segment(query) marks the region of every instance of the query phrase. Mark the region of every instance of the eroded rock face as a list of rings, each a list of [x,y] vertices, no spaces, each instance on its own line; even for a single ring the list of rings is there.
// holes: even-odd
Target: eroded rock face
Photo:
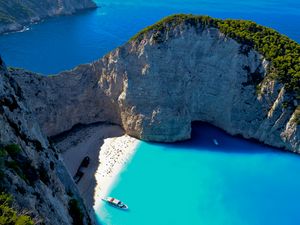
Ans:
[[[257,52],[246,46],[239,44],[234,40],[227,37],[215,28],[192,27],[186,24],[181,24],[163,33],[151,31],[145,34],[142,39],[131,41],[96,62],[78,67],[71,71],[65,72],[53,77],[43,77],[36,75],[24,75],[22,71],[14,71],[18,83],[23,91],[28,104],[36,116],[45,134],[51,136],[71,128],[74,124],[104,121],[120,124],[128,134],[144,140],[170,142],[188,139],[191,133],[191,121],[205,121],[213,124],[234,135],[239,134],[247,138],[253,138],[270,145],[299,152],[299,134],[298,127],[293,118],[295,108],[291,107],[284,108],[283,103],[290,98],[281,84],[265,79],[269,63]]]
[[[2,15],[0,22],[0,33],[23,30],[24,26],[30,24],[30,23],[39,21],[45,18],[61,15],[68,15],[84,9],[95,8],[96,4],[91,0],[28,0],[22,0],[24,1],[16,0],[6,0],[0,2],[0,8]]]
[[[97,71],[96,67],[92,65],[83,65],[72,71],[62,73],[58,76],[46,77],[22,71],[14,71],[13,73],[15,78],[22,87],[23,92],[28,104],[36,116],[44,133],[49,136],[53,136],[62,132],[70,129],[77,124],[88,124],[100,121],[120,124],[118,109],[118,105],[104,92],[100,85],[99,77],[95,75]],[[114,95],[118,96],[118,92]]]
[[[67,225],[74,224],[69,212],[69,201],[73,198],[77,199],[83,215],[83,224],[93,224],[93,219],[85,207],[78,191],[71,177],[61,161],[55,149],[49,143],[47,137],[43,134],[37,121],[34,115],[28,106],[23,95],[23,91],[8,71],[0,58],[0,148],[12,144],[20,145],[21,151],[13,156],[9,155],[5,156],[6,160],[5,165],[1,165],[1,181],[0,185],[1,189],[13,195],[16,205],[17,210],[21,212],[26,211],[33,217],[37,224],[58,225]]]

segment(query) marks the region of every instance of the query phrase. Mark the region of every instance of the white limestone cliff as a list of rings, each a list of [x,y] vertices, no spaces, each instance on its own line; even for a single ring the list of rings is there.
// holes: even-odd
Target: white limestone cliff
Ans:
[[[173,142],[190,138],[191,132],[191,122],[196,121],[205,121],[221,128],[231,134],[255,139],[272,146],[299,152],[299,129],[293,119],[294,109],[283,107],[283,103],[290,98],[282,85],[271,80],[265,79],[268,63],[261,54],[227,37],[216,28],[209,28],[197,27],[182,23],[164,33],[149,31],[140,38],[131,41],[110,53],[101,59],[93,63],[79,66],[73,70],[65,72],[52,77],[44,77],[20,71],[13,71],[15,77],[23,92],[28,104],[34,113],[44,133],[49,136],[55,135],[72,128],[76,124],[104,121],[121,125],[129,135],[145,140],[164,142]]]

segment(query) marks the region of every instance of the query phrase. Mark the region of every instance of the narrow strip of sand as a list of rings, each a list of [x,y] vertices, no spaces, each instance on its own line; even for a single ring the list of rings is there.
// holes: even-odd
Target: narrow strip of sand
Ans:
[[[90,162],[87,168],[83,168],[84,175],[77,185],[82,196],[86,204],[90,210],[97,207],[103,197],[107,196],[115,180],[122,169],[135,153],[139,141],[136,139],[124,134],[123,130],[119,126],[103,124],[95,124],[97,125],[85,126],[77,129],[67,134],[56,143],[56,147],[60,150],[64,163],[72,176],[75,175],[83,159],[87,156],[90,158]]]
[[[138,145],[138,140],[127,135],[122,136],[114,138],[109,138],[104,140],[104,143],[101,148],[99,160],[100,164],[97,171],[95,175],[97,183],[94,196],[95,201],[94,208],[98,208],[98,207],[101,202],[101,198],[106,197],[109,193],[111,188],[112,188],[115,181],[122,170],[130,160],[133,156],[135,152]]]

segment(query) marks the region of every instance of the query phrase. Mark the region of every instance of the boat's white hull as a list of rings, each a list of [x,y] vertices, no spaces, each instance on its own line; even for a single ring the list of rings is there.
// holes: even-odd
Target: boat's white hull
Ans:
[[[111,197],[106,197],[108,198],[102,198],[102,200],[106,202],[110,205],[116,208],[124,210],[128,210],[128,206],[119,200]]]

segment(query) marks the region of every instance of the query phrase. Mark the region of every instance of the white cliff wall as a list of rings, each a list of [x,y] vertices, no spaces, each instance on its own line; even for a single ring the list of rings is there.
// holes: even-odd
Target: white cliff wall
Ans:
[[[25,94],[26,98],[37,116],[43,130],[48,135],[54,135],[70,128],[77,123],[88,123],[102,121],[117,123],[123,126],[126,132],[131,135],[145,140],[170,142],[187,139],[191,136],[191,121],[205,121],[215,125],[234,135],[239,134],[247,138],[253,138],[270,145],[299,152],[299,132],[293,118],[294,109],[282,107],[282,103],[289,98],[282,86],[273,81],[264,80],[259,90],[256,85],[264,79],[268,62],[257,52],[239,44],[234,40],[226,37],[215,28],[192,27],[183,23],[163,33],[151,31],[145,34],[141,40],[131,41],[94,63],[77,67],[72,71],[66,72],[55,77],[44,77],[19,75],[17,79]]]

